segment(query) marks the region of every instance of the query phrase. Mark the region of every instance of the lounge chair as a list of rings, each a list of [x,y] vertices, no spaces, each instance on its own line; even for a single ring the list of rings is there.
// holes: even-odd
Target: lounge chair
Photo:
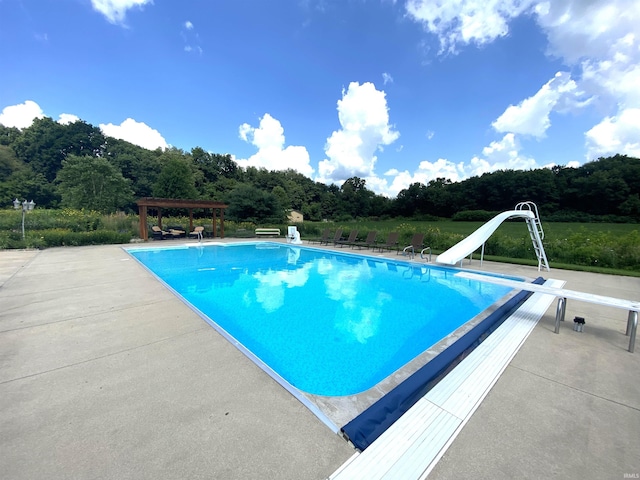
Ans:
[[[399,236],[399,232],[392,232],[388,234],[388,236],[386,242],[376,246],[381,251],[384,249],[392,250],[390,249],[398,250],[399,241],[398,240]]]
[[[181,238],[186,237],[186,232],[182,227],[176,226],[170,226],[169,229],[169,238]]]
[[[417,233],[412,236],[411,244],[405,247],[402,252],[403,255],[410,255],[412,259],[416,254],[416,252],[421,252],[423,248],[424,234]]]
[[[152,238],[155,240],[162,240],[167,238],[171,235],[167,232],[163,230],[158,226],[155,225],[151,227],[152,233]]]
[[[375,247],[376,239],[377,235],[377,231],[370,231],[367,236],[365,240],[361,242],[354,242],[351,246],[355,248],[356,246],[360,249],[365,248],[371,248]]]
[[[342,237],[342,229],[337,229],[334,235],[333,242],[334,246],[338,244],[341,241]],[[327,242],[327,246],[329,244],[328,240]]]
[[[328,241],[330,231],[328,228],[323,231],[321,236],[320,238],[312,239],[308,240],[309,243],[318,243],[322,244],[323,243],[327,243]]]
[[[200,242],[203,238],[204,226],[196,226],[193,231],[188,234],[189,238],[197,238]]]
[[[339,239],[336,243],[336,245],[340,245],[341,248],[345,245],[352,245],[356,241],[358,233],[358,230],[353,229],[355,230],[351,230],[349,235],[347,239],[345,240]]]

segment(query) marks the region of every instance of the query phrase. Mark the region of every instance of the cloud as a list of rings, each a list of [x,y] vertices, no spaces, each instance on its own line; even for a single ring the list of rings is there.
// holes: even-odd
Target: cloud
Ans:
[[[465,167],[465,172],[467,176],[478,176],[483,174],[500,170],[524,170],[538,168],[537,161],[520,153],[521,147],[516,137],[513,133],[508,133],[499,141],[491,142],[489,146],[483,148],[482,154],[484,158],[474,156],[471,160],[469,165]]]
[[[30,127],[34,119],[46,117],[40,106],[34,101],[28,100],[21,104],[5,107],[0,115],[0,124],[9,127],[13,127],[21,129]],[[58,123],[65,125],[81,120],[78,116],[71,114],[63,113],[59,115]]]
[[[640,158],[640,108],[631,108],[622,110],[618,115],[611,117],[607,117],[598,124],[585,133],[588,150],[587,155],[588,161],[603,156],[612,155],[618,153]]]
[[[73,114],[72,114],[63,113],[59,115],[58,123],[62,124],[63,125],[67,125],[71,123],[75,123],[81,119],[77,116]]]
[[[194,24],[188,20],[183,23],[183,29],[180,33],[184,43],[184,47],[183,48],[185,52],[196,52],[201,55],[203,53],[203,49],[200,44],[200,37],[198,33],[194,30]]]
[[[474,44],[481,45],[489,43],[497,38],[507,35],[509,21],[530,10],[534,0],[414,0],[408,0],[405,7],[408,17],[421,24],[426,31],[437,36],[440,44],[440,53],[455,53],[460,45]]]
[[[384,178],[374,177],[366,178],[368,187],[379,193],[389,197],[395,197],[402,190],[417,182],[427,185],[431,181],[440,178],[445,178],[455,182],[494,171],[511,169],[516,170],[523,170],[539,168],[534,159],[523,155],[517,137],[512,133],[508,133],[501,140],[492,142],[488,146],[483,148],[481,156],[474,156],[468,163],[462,162],[455,163],[442,158],[432,162],[425,160],[420,162],[417,169],[413,172],[391,169],[384,174]]]
[[[304,146],[290,146],[284,147],[285,143],[284,130],[280,122],[266,112],[260,120],[259,127],[255,128],[246,123],[239,127],[239,135],[241,139],[255,146],[259,150],[247,159],[236,160],[239,166],[245,168],[249,166],[271,170],[280,170],[292,169],[306,176],[311,177],[315,171],[310,164],[309,154]]]
[[[637,27],[640,23],[640,3],[636,0],[556,0],[550,1],[528,0],[408,0],[405,6],[408,18],[422,25],[427,32],[436,36],[440,45],[440,53],[455,53],[462,47],[472,44],[481,46],[506,35],[509,30],[509,23],[518,16],[529,15],[538,25],[547,38],[547,53],[567,65],[571,73],[559,72],[534,95],[524,99],[516,105],[510,105],[492,125],[499,133],[513,133],[543,138],[551,125],[551,112],[563,113],[593,106],[604,118],[585,134],[587,158],[600,154],[635,152],[635,142],[629,137],[632,126],[627,121],[640,106],[640,35]]]
[[[35,118],[42,118],[45,116],[41,108],[36,102],[27,99],[24,103],[5,107],[0,115],[0,123],[6,127],[13,127],[21,129],[29,127]]]
[[[533,96],[525,99],[516,106],[510,105],[499,118],[492,123],[493,128],[497,131],[502,133],[509,132],[533,136],[537,138],[544,137],[546,130],[551,126],[550,115],[551,111],[556,110],[565,111],[573,108],[586,106],[592,99],[580,100],[583,93],[579,90],[575,81],[571,79],[570,73],[559,72],[549,81]]]
[[[638,22],[640,18],[640,4],[635,0],[552,0],[538,3],[535,8],[536,18],[538,23],[546,33],[549,40],[549,51],[554,55],[563,59],[570,64],[578,64],[582,59],[610,57],[611,51],[619,40],[629,34],[637,36]]]
[[[135,7],[142,9],[146,4],[153,4],[153,0],[91,0],[91,3],[94,10],[102,14],[111,24],[123,24],[126,16],[127,11]]]
[[[382,75],[383,81],[383,85],[385,85],[388,83],[393,83],[394,81],[393,77],[388,73],[387,72],[383,72]]]
[[[142,122],[138,122],[131,118],[128,118],[119,125],[110,124],[100,124],[99,126],[104,135],[110,136],[115,138],[124,140],[147,149],[152,150],[159,148],[164,149],[168,148],[168,144],[159,132]]]
[[[388,109],[384,91],[378,91],[372,83],[360,84],[352,81],[347,90],[342,92],[342,99],[337,102],[338,117],[341,129],[333,132],[327,140],[325,147],[325,152],[328,158],[319,163],[319,181],[327,183],[341,183],[352,176],[365,177],[373,177],[375,164],[377,159],[375,152],[392,143],[399,137],[399,133],[393,129],[389,122]]]
[[[579,77],[579,87],[594,98],[594,104],[600,112],[605,112],[606,116],[597,124],[585,133],[586,158],[590,160],[597,156],[619,153],[638,156],[637,123],[637,112],[640,106],[640,36],[638,29],[640,22],[640,3],[634,0],[596,0],[588,2],[573,0],[557,0],[553,2],[542,3],[536,8],[537,20],[549,39],[549,52],[575,68]]]

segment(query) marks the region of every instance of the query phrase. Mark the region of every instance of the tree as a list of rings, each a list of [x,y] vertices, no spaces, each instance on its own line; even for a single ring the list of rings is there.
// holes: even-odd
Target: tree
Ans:
[[[281,207],[285,212],[291,209],[291,202],[287,193],[283,187],[279,186],[274,186],[271,192],[277,199]]]
[[[133,191],[130,185],[130,181],[124,178],[119,170],[106,159],[87,156],[82,157],[73,155],[69,155],[62,163],[62,168],[58,173],[56,180],[58,184],[58,191],[62,198],[62,205],[78,209],[85,208],[105,213],[110,213],[130,205],[133,201]]]
[[[123,176],[132,181],[132,186],[136,197],[148,197],[152,196],[153,186],[161,169],[160,156],[156,151],[148,150],[123,140],[107,137],[105,141],[104,157],[121,170]]]
[[[100,156],[105,143],[105,138],[99,129],[83,121],[79,121],[66,125],[61,125],[50,118],[46,117],[34,120],[31,126],[23,130],[22,135],[13,142],[13,147],[19,159],[30,165],[35,173],[41,173],[50,181],[54,180],[62,165],[62,161],[69,155],[92,156]]]
[[[39,207],[57,207],[60,199],[52,183],[48,182],[46,178],[40,173],[34,173],[31,168],[27,167],[13,172],[5,182],[0,182],[0,198],[12,199],[16,198],[33,200]]]
[[[0,144],[0,181],[6,181],[14,171],[17,171],[25,168],[24,163],[18,160],[14,152],[10,147]]]
[[[250,221],[255,223],[266,222],[271,222],[276,223],[284,221],[284,217],[282,209],[275,195],[269,193],[247,184],[242,184],[229,193],[225,201],[229,206],[226,214],[229,219],[236,221]]]
[[[400,216],[410,217],[422,210],[426,210],[426,193],[427,187],[421,183],[417,182],[412,184],[407,188],[400,191],[397,196],[394,203],[395,210]]]
[[[195,186],[193,173],[189,165],[183,159],[173,157],[169,159],[162,169],[158,176],[153,188],[153,193],[155,197],[164,198],[189,199],[196,199],[198,196]]]
[[[353,217],[365,217],[369,215],[371,199],[374,194],[366,188],[366,180],[356,177],[351,177],[345,181],[341,187],[341,209]]]

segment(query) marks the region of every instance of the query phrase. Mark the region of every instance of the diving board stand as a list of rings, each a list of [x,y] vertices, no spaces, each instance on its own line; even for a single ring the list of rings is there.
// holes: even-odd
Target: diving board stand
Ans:
[[[582,292],[552,287],[545,285],[540,285],[499,277],[477,274],[469,272],[460,272],[455,274],[456,277],[491,283],[517,289],[553,295],[558,298],[558,302],[556,311],[555,328],[554,332],[558,335],[560,328],[560,322],[565,320],[566,304],[568,299],[580,301],[627,310],[628,314],[627,327],[625,335],[630,336],[628,352],[634,352],[638,321],[638,312],[640,312],[640,301],[634,301],[604,296]]]
[[[425,480],[429,474],[487,395],[554,300],[555,296],[541,293],[534,293],[488,337],[367,448],[363,451],[355,454],[330,476],[328,480]],[[544,284],[555,291],[564,286],[564,281],[549,279]]]

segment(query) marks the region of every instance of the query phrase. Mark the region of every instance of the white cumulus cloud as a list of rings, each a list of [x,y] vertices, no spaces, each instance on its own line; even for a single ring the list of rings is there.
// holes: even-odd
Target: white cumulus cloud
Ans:
[[[239,166],[245,168],[249,166],[271,170],[283,170],[292,169],[308,177],[312,176],[315,169],[311,168],[309,154],[304,146],[290,146],[284,147],[285,143],[284,129],[279,121],[266,112],[257,128],[253,127],[246,123],[239,127],[239,135],[241,139],[255,146],[259,150],[247,159],[240,159],[236,160]]]
[[[141,8],[148,4],[152,4],[154,0],[91,0],[91,3],[94,10],[102,14],[111,24],[122,24],[125,19],[127,11],[135,7]]]
[[[587,159],[593,159],[604,156],[620,153],[635,157],[640,157],[640,108],[623,109],[619,114],[613,117],[607,117],[597,125],[592,128],[585,134],[588,148]]]
[[[441,52],[456,52],[460,45],[474,44],[481,45],[489,43],[499,37],[505,36],[509,32],[508,24],[510,20],[530,10],[534,0],[407,0],[406,9],[408,16],[423,26],[428,32],[437,36],[440,44]]]
[[[534,95],[525,99],[516,106],[512,105],[508,107],[502,115],[491,124],[495,130],[502,133],[509,132],[533,136],[539,138],[544,137],[546,130],[551,126],[550,114],[554,109],[564,111],[576,107],[583,107],[589,103],[591,99],[581,100],[583,93],[579,90],[575,81],[571,79],[570,73],[559,72]]]
[[[63,113],[59,115],[58,123],[62,124],[63,125],[67,125],[71,123],[74,123],[80,120],[80,118],[73,114]]]
[[[499,170],[524,170],[537,168],[539,167],[534,159],[526,156],[521,153],[521,147],[516,137],[513,133],[508,133],[499,141],[491,142],[489,146],[483,148],[482,157],[475,156],[471,159],[470,164],[465,166],[465,173],[469,176],[476,176]]]
[[[99,126],[104,135],[127,141],[134,144],[150,150],[154,150],[158,148],[165,149],[169,146],[162,135],[156,130],[150,127],[143,122],[138,122],[131,118],[128,118],[119,125],[110,124],[100,124]]]
[[[42,118],[45,116],[40,106],[35,102],[31,100],[24,101],[24,103],[5,107],[0,115],[0,124],[1,124],[7,127],[13,127],[21,129],[29,127],[35,118]]]
[[[504,113],[491,124],[499,133],[513,133],[542,138],[551,126],[551,113],[574,112],[589,105],[604,118],[585,134],[587,159],[601,152],[633,154],[635,142],[628,139],[630,126],[627,121],[640,104],[640,2],[633,0],[409,0],[406,4],[407,16],[437,38],[440,44],[440,53],[453,53],[470,44],[482,46],[508,34],[510,21],[520,16],[528,15],[536,22],[548,40],[547,53],[567,66],[567,72],[560,72],[532,96],[525,98],[516,105],[507,106]],[[616,152],[610,148],[620,148]]]
[[[352,82],[337,103],[338,115],[341,129],[333,132],[327,140],[325,147],[325,154],[329,158],[319,162],[319,175],[317,181],[340,184],[350,177],[356,176],[366,178],[375,176],[374,169],[377,158],[375,154],[385,146],[391,144],[400,136],[389,123],[389,115],[385,93],[376,89],[372,83],[362,83]]]
[[[537,21],[549,39],[549,52],[576,68],[575,78],[579,78],[578,86],[593,98],[599,112],[604,112],[606,116],[585,134],[586,139],[587,159],[591,160],[597,155],[617,153],[637,155],[637,140],[628,138],[633,128],[628,119],[635,118],[635,109],[640,108],[640,21],[640,3],[635,0],[594,0],[587,2],[576,0],[555,0],[551,2],[541,2],[536,8]]]

